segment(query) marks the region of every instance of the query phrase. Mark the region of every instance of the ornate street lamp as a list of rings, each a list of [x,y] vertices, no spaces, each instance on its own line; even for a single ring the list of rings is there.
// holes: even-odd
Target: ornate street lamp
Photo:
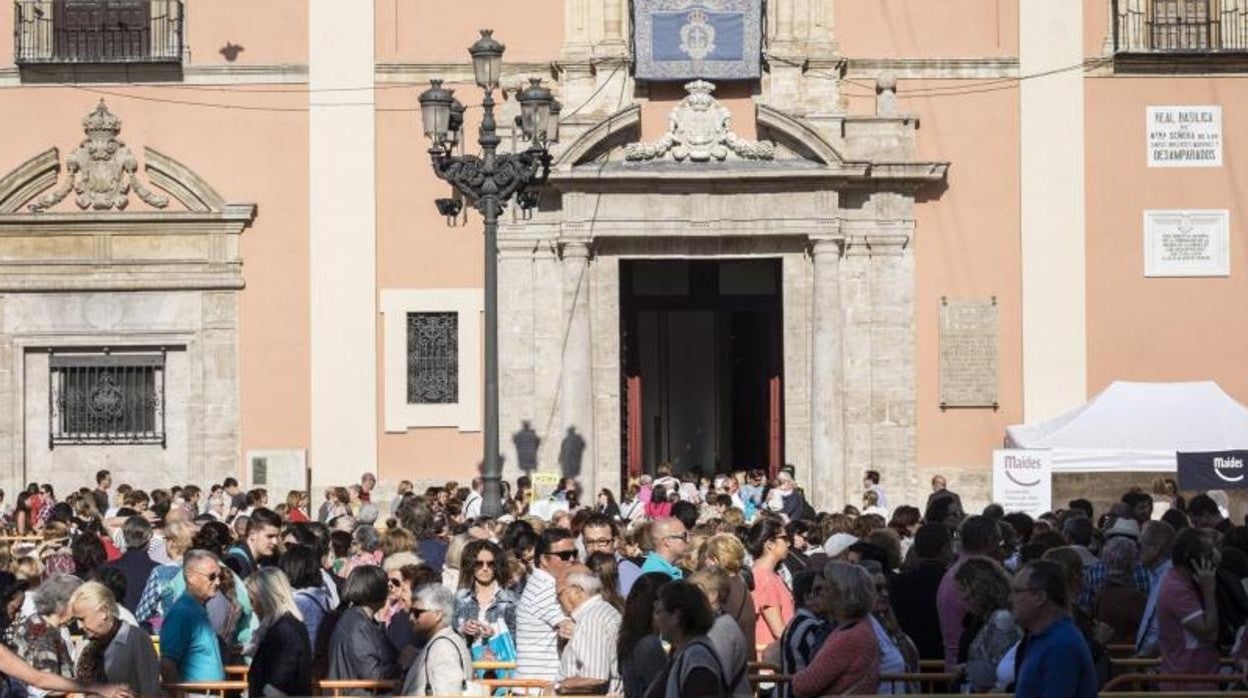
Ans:
[[[454,147],[460,142],[464,108],[440,80],[431,80],[431,86],[419,96],[424,134],[431,141],[430,154],[435,175],[446,181],[482,214],[484,221],[485,388],[484,405],[483,516],[501,516],[501,460],[499,456],[498,388],[497,245],[498,217],[513,195],[526,211],[537,204],[536,192],[528,191],[529,187],[546,181],[551,161],[547,146],[558,141],[557,108],[552,94],[535,79],[516,96],[523,112],[518,121],[529,148],[517,153],[497,153],[500,140],[494,115],[494,92],[499,86],[504,45],[493,39],[491,30],[481,30],[481,38],[468,49],[472,59],[476,83],[484,91],[482,120],[479,132],[480,155],[454,155]],[[451,222],[459,211],[457,198],[437,200],[438,210]]]

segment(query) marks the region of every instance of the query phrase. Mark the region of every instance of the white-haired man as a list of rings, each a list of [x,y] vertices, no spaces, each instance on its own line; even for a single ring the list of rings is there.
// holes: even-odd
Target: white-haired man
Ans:
[[[623,687],[618,665],[616,647],[622,619],[620,613],[601,596],[602,583],[586,566],[576,564],[567,571],[558,587],[558,599],[564,610],[575,623],[575,628],[561,655],[556,687],[560,690],[581,693],[588,691],[620,694]]]
[[[403,685],[403,695],[462,695],[468,687],[467,683],[473,676],[471,652],[462,637],[451,628],[455,602],[454,594],[442,584],[427,584],[413,591],[409,611],[418,636],[423,642],[423,648],[408,670]]]

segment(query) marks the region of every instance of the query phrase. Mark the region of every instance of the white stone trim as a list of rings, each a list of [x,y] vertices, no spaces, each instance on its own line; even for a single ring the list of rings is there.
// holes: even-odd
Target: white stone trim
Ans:
[[[386,433],[402,433],[410,428],[433,427],[456,427],[463,432],[477,432],[482,430],[482,344],[481,319],[484,297],[482,289],[386,289],[381,291],[381,311],[384,316],[383,333],[384,355],[384,420]],[[415,405],[406,403],[407,369],[407,343],[406,316],[413,312],[455,312],[458,316],[459,403],[444,405]]]
[[[1047,419],[1085,402],[1087,395],[1087,347],[1084,82],[1082,71],[1058,70],[1083,61],[1083,4],[1072,0],[1020,2],[1020,74],[1038,76],[1020,83],[1020,169],[1023,374],[1024,421],[1031,422]]]
[[[374,4],[353,2],[351,12],[344,12],[345,4],[334,0],[309,0],[308,128],[309,236],[310,277],[311,443],[309,456],[315,485],[357,480],[364,472],[375,472],[378,455],[376,223],[376,145],[374,91],[354,93],[347,107],[341,93],[324,91],[372,84],[374,73]]]

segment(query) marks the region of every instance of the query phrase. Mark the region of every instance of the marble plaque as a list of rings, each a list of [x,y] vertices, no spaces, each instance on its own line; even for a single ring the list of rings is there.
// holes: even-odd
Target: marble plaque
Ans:
[[[1229,210],[1149,210],[1144,212],[1144,253],[1146,277],[1171,277],[1230,276]]]
[[[998,405],[998,340],[996,300],[953,302],[942,298],[939,322],[939,395],[941,408],[984,407],[996,409]]]

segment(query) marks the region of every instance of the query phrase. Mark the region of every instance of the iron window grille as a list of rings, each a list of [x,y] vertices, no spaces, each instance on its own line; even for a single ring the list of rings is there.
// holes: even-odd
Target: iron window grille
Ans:
[[[163,448],[167,446],[165,384],[167,351],[162,347],[159,351],[124,353],[49,350],[49,449],[66,445],[115,444],[158,444]]]
[[[181,63],[183,51],[183,0],[14,0],[14,17],[15,61],[18,65],[138,63]]]
[[[1241,2],[1222,0],[1113,0],[1115,53],[1147,53],[1198,54],[1248,51],[1248,7]]]
[[[453,404],[458,402],[458,314],[454,312],[420,312],[407,314],[407,404]]]

